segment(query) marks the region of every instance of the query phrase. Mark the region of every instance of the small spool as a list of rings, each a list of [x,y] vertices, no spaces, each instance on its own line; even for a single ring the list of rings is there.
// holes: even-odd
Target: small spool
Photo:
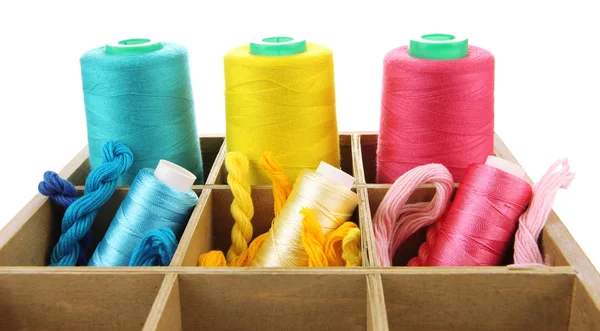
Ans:
[[[129,192],[114,217],[104,237],[97,247],[89,263],[90,266],[127,266],[136,247],[144,236],[151,231],[166,227],[179,237],[183,231],[191,213],[197,202],[198,198],[191,188],[196,178],[191,172],[167,160],[160,160],[155,170],[149,169],[143,169],[133,182]]]
[[[358,203],[358,195],[351,190],[355,178],[342,171],[322,161],[316,171],[306,170],[299,175],[289,196],[282,208],[279,215],[273,220],[272,226],[263,245],[257,253],[255,258],[252,262],[252,266],[263,267],[292,267],[308,265],[308,257],[301,242],[302,216],[299,211],[305,207],[311,209],[322,228],[325,235],[336,229],[350,218]]]
[[[193,102],[187,51],[182,45],[142,38],[133,38],[119,41],[86,52],[81,58],[82,83],[86,114],[90,155],[90,166],[93,171],[100,163],[102,146],[109,140],[118,141],[128,146],[134,154],[134,160],[131,168],[119,178],[118,185],[130,185],[135,177],[141,169],[155,167],[160,159],[166,159],[180,165],[193,173],[202,184],[204,177]]]
[[[273,152],[287,177],[294,180],[304,168],[315,169],[322,160],[338,168],[340,164],[339,145],[335,107],[335,94],[332,53],[328,48],[299,39],[281,36],[261,39],[231,50],[224,56],[226,92],[226,139],[228,151],[240,151],[250,159],[250,183],[255,184],[270,184],[268,176],[260,169],[260,158],[265,150]]]
[[[487,156],[493,154],[494,116],[494,59],[492,54],[483,49],[468,45],[468,38],[447,34],[436,33],[421,36],[410,40],[409,45],[394,49],[387,53],[384,62],[384,70],[380,129],[377,153],[377,183],[392,183],[405,172],[419,165],[434,163],[441,163],[450,170],[456,182],[461,182],[465,171],[470,164],[485,162]]]
[[[518,218],[525,210],[531,199],[532,191],[531,185],[524,180],[525,172],[521,167],[509,161],[493,156],[489,156],[484,164],[472,164],[465,173],[465,180],[459,187],[456,193],[455,198],[445,217],[435,233],[435,241],[425,262],[425,266],[497,266],[501,263],[517,230]]]

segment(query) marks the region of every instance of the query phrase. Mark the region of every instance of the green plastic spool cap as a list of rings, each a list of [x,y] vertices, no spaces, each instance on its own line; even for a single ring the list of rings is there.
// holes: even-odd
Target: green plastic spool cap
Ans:
[[[450,60],[463,58],[468,56],[468,38],[457,37],[450,34],[427,34],[415,39],[411,39],[409,46],[409,55],[416,58],[432,60]]]
[[[109,44],[106,45],[105,50],[107,54],[116,55],[134,55],[147,53],[162,49],[163,45],[161,41],[152,41],[151,39],[139,38],[128,39],[122,40],[117,43]]]
[[[299,40],[289,37],[269,37],[257,42],[250,42],[250,53],[254,55],[265,56],[282,56],[298,54],[307,51],[306,40]]]

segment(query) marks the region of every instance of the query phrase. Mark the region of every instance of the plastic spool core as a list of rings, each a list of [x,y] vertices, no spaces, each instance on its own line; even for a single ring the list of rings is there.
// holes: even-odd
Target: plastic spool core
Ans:
[[[151,39],[141,38],[133,38],[129,39],[125,39],[115,43],[106,44],[105,50],[107,54],[116,55],[131,55],[142,54],[151,52],[162,49],[163,45],[161,41],[152,41]]]
[[[468,38],[458,37],[454,35],[448,34],[434,33],[436,34],[427,34],[415,39],[411,39],[409,45],[409,55],[416,58],[432,60],[450,60],[463,58],[468,56]]]
[[[332,166],[325,162],[321,161],[316,171],[318,173],[326,177],[336,183],[344,187],[349,190],[351,189],[356,179],[343,171]]]
[[[525,173],[524,169],[517,165],[509,161],[508,161],[491,155],[487,157],[485,164],[492,166],[500,170],[504,171],[513,175],[519,178],[524,179],[525,177]]]
[[[281,37],[268,37],[256,42],[250,42],[250,53],[254,55],[265,56],[282,56],[298,54],[307,51],[306,40],[298,40],[291,37],[279,36]]]
[[[161,182],[175,190],[180,192],[187,193],[191,188],[197,177],[192,174],[192,173],[180,166],[176,164],[166,160],[160,160],[159,163],[154,172],[154,174]]]

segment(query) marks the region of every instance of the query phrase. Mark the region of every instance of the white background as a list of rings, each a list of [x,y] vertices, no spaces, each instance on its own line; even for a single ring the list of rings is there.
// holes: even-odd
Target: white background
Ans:
[[[363,1],[356,5],[349,1],[266,1],[234,1],[189,2],[165,1],[158,3],[147,1],[75,1],[71,3],[56,1],[1,1],[0,6],[0,179],[0,228],[35,194],[44,170],[60,170],[87,143],[79,58],[86,50],[129,37],[150,37],[181,43],[189,48],[199,134],[223,133],[225,128],[222,57],[231,48],[262,37],[286,34],[329,46],[334,52],[339,131],[378,130],[379,120],[382,61],[384,54],[392,48],[406,44],[410,37],[433,32],[455,33],[468,36],[471,44],[490,50],[496,57],[496,130],[535,182],[558,157],[568,156],[577,176],[570,189],[560,191],[554,208],[596,266],[600,264],[599,209],[598,121],[600,76],[598,8],[594,2],[510,1],[489,1],[391,2]]]

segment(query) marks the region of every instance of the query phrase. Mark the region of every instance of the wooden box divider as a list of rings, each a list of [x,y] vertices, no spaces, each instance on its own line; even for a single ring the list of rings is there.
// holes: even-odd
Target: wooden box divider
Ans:
[[[233,196],[226,182],[224,166],[226,147],[222,136],[201,137],[206,180],[205,185],[193,185],[199,200],[182,235],[171,265],[167,267],[110,268],[72,267],[67,268],[45,267],[59,234],[62,211],[38,193],[0,233],[0,329],[59,329],[229,330],[275,329],[295,330],[308,329],[389,330],[600,330],[600,276],[555,213],[551,213],[540,242],[543,253],[551,260],[553,266],[528,268],[496,267],[462,268],[420,268],[402,267],[380,268],[377,260],[372,218],[391,184],[375,184],[377,133],[341,133],[340,138],[342,168],[357,178],[353,188],[359,197],[359,205],[352,219],[361,228],[363,263],[362,267],[302,268],[196,268],[198,256],[212,249],[228,250],[233,222],[229,209]],[[273,196],[269,185],[252,186],[255,214],[253,221],[255,237],[268,230],[273,218]],[[109,202],[102,208],[92,229],[97,243],[102,238],[113,216],[130,188],[124,186],[118,188]],[[82,193],[85,177],[89,174],[88,151],[85,147],[59,174],[73,182]],[[401,265],[414,255],[423,238],[421,232],[395,257],[395,264]],[[425,185],[413,193],[410,201],[429,201],[435,192],[433,187]],[[495,155],[516,162],[499,137],[495,138]]]

